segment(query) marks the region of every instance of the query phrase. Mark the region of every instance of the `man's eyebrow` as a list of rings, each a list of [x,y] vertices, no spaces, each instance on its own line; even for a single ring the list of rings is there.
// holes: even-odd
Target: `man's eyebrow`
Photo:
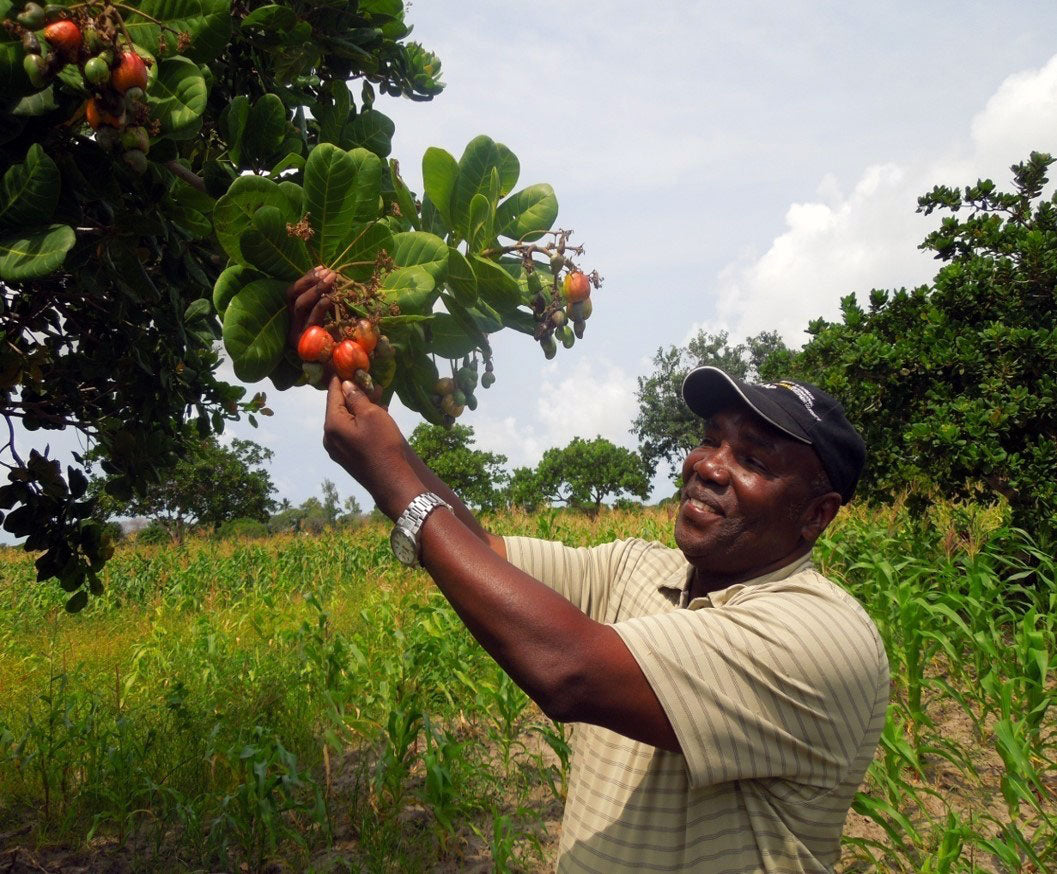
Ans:
[[[759,448],[774,452],[778,447],[778,441],[783,438],[777,434],[772,436],[769,432],[751,425],[747,425],[740,431],[746,440]],[[713,427],[712,418],[705,418],[702,433],[702,440]]]
[[[751,428],[747,428],[742,432],[748,441],[761,448],[772,451],[777,448],[777,442],[765,433]]]

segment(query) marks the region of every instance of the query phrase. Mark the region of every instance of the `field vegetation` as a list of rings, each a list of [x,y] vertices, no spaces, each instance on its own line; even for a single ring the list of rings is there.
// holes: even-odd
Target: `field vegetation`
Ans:
[[[52,583],[37,584],[31,556],[12,549],[0,553],[0,870],[217,871],[544,871],[552,867],[568,772],[571,728],[549,722],[475,644],[421,571],[408,571],[390,557],[386,524],[369,522],[356,529],[316,536],[282,535],[260,540],[191,539],[179,546],[122,545],[105,569],[105,591],[74,616],[62,609],[67,595]],[[840,870],[847,872],[1043,872],[1057,869],[1057,683],[1057,566],[1050,548],[1012,526],[1002,506],[944,505],[914,516],[897,506],[846,510],[815,550],[819,565],[861,598],[882,631],[892,667],[892,704],[881,744],[846,826]],[[668,509],[602,510],[596,518],[556,511],[493,517],[490,528],[584,544],[635,535],[672,542]]]

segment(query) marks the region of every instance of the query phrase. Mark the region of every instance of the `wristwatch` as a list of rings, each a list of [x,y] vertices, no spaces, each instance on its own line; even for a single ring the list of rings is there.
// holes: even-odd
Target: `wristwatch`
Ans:
[[[446,507],[452,511],[452,507],[432,492],[425,492],[415,497],[396,521],[390,536],[390,544],[397,559],[404,564],[413,567],[419,564],[420,544],[419,540],[421,527],[431,512],[438,507]]]

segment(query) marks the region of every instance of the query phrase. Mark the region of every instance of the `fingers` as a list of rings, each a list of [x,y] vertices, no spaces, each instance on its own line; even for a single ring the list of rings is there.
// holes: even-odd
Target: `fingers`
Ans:
[[[326,409],[326,417],[328,421],[334,421],[336,416],[347,415],[353,411],[348,407],[341,380],[336,374],[331,376],[328,385],[328,389]]]
[[[310,324],[319,323],[330,304],[329,298],[322,294],[323,286],[318,284],[294,299],[291,309],[291,317],[289,333],[289,341],[291,346],[295,346],[301,335]],[[318,321],[313,322],[312,318],[317,315],[318,309]]]
[[[302,333],[309,325],[321,323],[332,303],[326,293],[332,290],[337,276],[335,272],[319,266],[297,280],[287,288],[287,302],[292,314],[288,336],[290,345],[295,346]]]
[[[286,290],[287,303],[291,303],[298,297],[323,280],[333,281],[337,274],[322,266],[317,266],[303,275],[288,286]]]
[[[350,380],[344,380],[340,386],[344,401],[346,407],[353,416],[363,412],[365,406],[369,407],[371,403],[370,399]]]
[[[324,294],[318,300],[312,308],[305,324],[306,329],[309,325],[322,324],[324,317],[330,308],[331,302],[329,297]]]

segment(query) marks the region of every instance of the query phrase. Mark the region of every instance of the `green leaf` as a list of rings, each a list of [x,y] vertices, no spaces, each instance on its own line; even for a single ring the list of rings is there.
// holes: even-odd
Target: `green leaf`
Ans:
[[[77,93],[84,95],[88,94],[88,89],[79,67],[75,64],[67,64],[58,72],[57,79],[60,81],[69,89]]]
[[[428,196],[424,196],[422,200],[420,224],[422,230],[433,233],[444,238],[448,238],[451,243],[458,242],[451,238],[454,232],[446,223],[439,211]]]
[[[483,194],[475,194],[471,200],[466,229],[466,239],[470,253],[479,252],[487,248],[493,237],[493,228],[495,216],[491,201]]]
[[[516,308],[521,301],[518,283],[501,266],[490,260],[471,254],[469,261],[477,279],[479,297],[501,313]]]
[[[503,318],[498,312],[483,300],[479,299],[473,307],[468,308],[469,313],[482,332],[486,334],[494,333],[500,330],[504,327]]]
[[[289,170],[303,171],[306,162],[304,156],[295,151],[286,153],[271,169],[268,176],[278,181],[283,173]],[[301,186],[297,186],[300,191]],[[290,182],[289,184],[297,184]]]
[[[35,230],[25,234],[14,234],[0,239],[0,280],[19,280],[39,277],[47,274],[58,268],[64,261],[66,254],[76,241],[74,230],[67,225],[53,224],[47,227]]]
[[[184,315],[184,323],[191,323],[203,319],[209,316],[212,312],[212,306],[209,298],[199,298],[187,306]]]
[[[501,318],[503,326],[513,329],[530,336],[534,336],[537,325],[535,317],[528,311],[517,308],[506,310],[502,313]]]
[[[431,321],[435,317],[431,314],[427,315],[417,314],[403,314],[405,315],[387,316],[383,316],[379,318],[379,326],[383,329],[387,329],[403,327],[408,325],[421,324]]]
[[[291,216],[295,217],[299,220],[304,214],[304,191],[302,187],[296,183],[285,179],[278,182],[278,186],[279,190],[287,201],[287,209],[283,211],[286,216]]]
[[[272,92],[261,96],[253,105],[249,113],[241,143],[242,162],[257,166],[263,165],[282,145],[287,129],[286,109],[280,97]]]
[[[393,237],[388,227],[381,222],[373,222],[369,224],[354,226],[349,240],[343,247],[339,257],[332,266],[346,277],[359,281],[365,281],[371,277],[374,272],[378,253],[383,249],[391,253],[394,247]]]
[[[365,109],[345,126],[341,143],[347,148],[362,147],[382,158],[386,157],[390,154],[395,125],[389,117],[374,109]]]
[[[426,195],[449,228],[454,228],[451,205],[452,196],[459,173],[459,167],[454,157],[442,148],[430,147],[425,152],[422,163],[423,180]]]
[[[294,364],[284,355],[280,360],[277,366],[269,373],[268,378],[277,390],[284,391],[301,382],[304,372],[300,363]]]
[[[225,347],[231,358],[236,376],[244,382],[256,382],[267,376],[282,359],[289,326],[289,318],[285,297],[286,282],[272,279],[261,279],[250,283],[235,295],[228,305],[224,318],[223,338]]]
[[[58,109],[53,86],[49,85],[43,90],[27,95],[20,100],[11,111],[11,115],[22,118],[31,118],[43,116]]]
[[[242,165],[242,141],[250,111],[250,105],[248,97],[244,95],[238,95],[225,107],[220,116],[219,122],[220,130],[229,146],[229,155],[233,163],[237,165]]]
[[[166,134],[177,133],[199,122],[207,103],[208,89],[199,67],[193,62],[183,57],[174,57],[158,61],[158,74],[147,95],[152,114],[161,124],[162,132]]]
[[[289,7],[273,4],[269,4],[253,10],[242,20],[241,29],[256,28],[266,31],[277,32],[288,30],[293,27],[297,19],[295,11]]]
[[[495,228],[497,234],[516,240],[530,242],[538,239],[551,228],[557,217],[558,203],[551,186],[547,184],[537,184],[521,190],[500,204],[496,212]]]
[[[430,324],[430,341],[428,345],[430,351],[445,358],[459,358],[470,353],[479,347],[476,340],[467,334],[460,323],[448,313],[436,313]]]
[[[185,231],[190,239],[202,239],[211,235],[213,229],[209,218],[197,210],[185,207],[175,206],[170,208],[169,217],[173,224]]]
[[[393,189],[394,200],[400,211],[401,217],[410,223],[414,229],[420,230],[421,223],[414,197],[409,190],[400,175],[398,165],[395,159],[389,161],[390,178]]]
[[[163,40],[168,48],[176,50],[176,33],[185,32],[191,36],[191,45],[180,53],[196,61],[207,62],[215,60],[226,47],[231,33],[231,17],[230,0],[143,0],[136,6],[143,15],[125,11],[126,26],[133,41],[157,56]],[[163,32],[155,21],[164,24],[173,30]]]
[[[323,142],[341,145],[345,126],[353,110],[349,89],[346,83],[332,80],[325,89],[313,113],[315,119],[319,126],[318,142]]]
[[[499,158],[498,171],[500,179],[499,197],[505,197],[513,188],[519,178],[520,170],[519,160],[509,148],[500,143],[495,143]]]
[[[60,187],[60,173],[56,164],[37,142],[27,150],[25,161],[9,167],[0,186],[0,227],[18,227],[23,228],[38,225],[50,219],[58,202]]]
[[[449,253],[449,248],[442,239],[430,233],[415,231],[397,233],[392,236],[393,247],[390,253],[395,264],[400,267],[420,266],[427,270],[438,283],[446,276]]]
[[[87,605],[88,597],[88,591],[82,588],[75,592],[67,601],[65,605],[65,610],[69,613],[74,614],[79,612]]]
[[[312,268],[313,260],[303,240],[287,233],[287,223],[279,209],[273,206],[261,206],[253,216],[253,226],[242,233],[239,244],[240,248],[250,265],[268,275],[289,281],[296,280]]]
[[[489,344],[486,335],[468,310],[460,305],[452,296],[442,292],[440,298],[450,315],[458,325],[461,331],[473,341],[475,347],[483,349],[488,348]]]
[[[402,314],[431,314],[432,306],[438,295],[433,277],[425,268],[417,266],[396,269],[389,273],[382,282],[381,288],[387,299],[397,304]]]
[[[454,247],[448,247],[448,268],[446,282],[454,297],[462,306],[467,307],[472,306],[477,302],[478,294],[477,279],[470,264],[462,253]]]
[[[239,240],[243,232],[251,227],[254,215],[260,207],[267,205],[275,206],[280,209],[287,221],[297,222],[301,214],[293,212],[289,199],[277,183],[269,179],[253,175],[243,175],[234,180],[225,195],[218,200],[213,213],[214,230],[218,241],[232,260],[242,264],[249,264],[241,249]]]
[[[24,53],[19,40],[6,29],[0,28],[0,111],[4,110],[15,103],[26,93],[32,89],[23,68]],[[8,17],[11,6],[0,14],[0,19]],[[6,0],[0,0],[1,10]]]
[[[318,251],[320,262],[331,266],[348,244],[354,225],[377,218],[380,210],[381,160],[363,148],[346,152],[331,144],[324,143],[316,146],[309,155],[304,176],[305,206],[314,233],[313,246]]]
[[[233,297],[249,284],[257,280],[266,278],[256,270],[239,264],[234,264],[226,268],[219,276],[214,284],[213,295],[213,305],[219,315],[223,318],[228,305]]]
[[[498,168],[500,157],[496,143],[488,137],[483,135],[475,138],[468,144],[459,162],[457,177],[451,198],[451,225],[464,239],[468,239],[468,233],[471,203],[475,195],[480,194],[488,195],[493,170]]]
[[[423,355],[410,355],[401,360],[394,382],[396,392],[402,402],[408,409],[421,414],[433,424],[444,424],[443,413],[432,404],[430,397],[438,377],[437,368],[430,357]]]

